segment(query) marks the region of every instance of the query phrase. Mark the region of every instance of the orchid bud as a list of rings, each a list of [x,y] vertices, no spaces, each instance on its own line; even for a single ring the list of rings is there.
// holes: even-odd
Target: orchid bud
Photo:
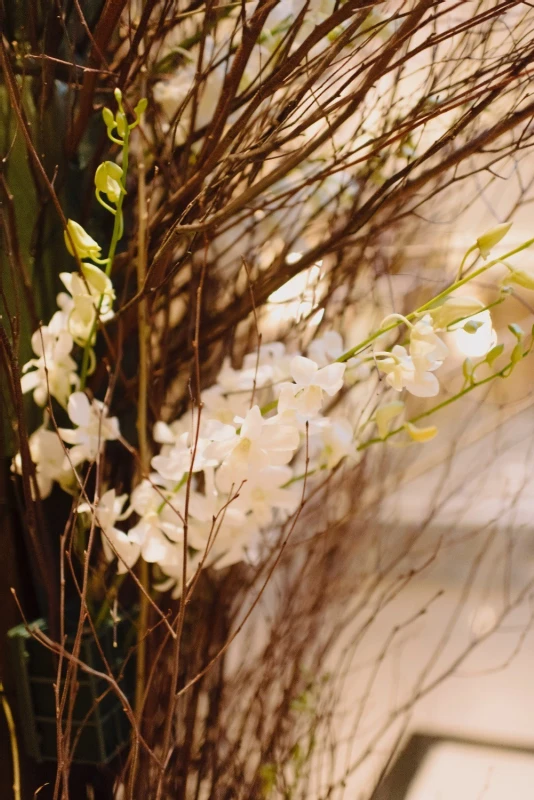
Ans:
[[[479,299],[469,296],[448,296],[441,304],[434,307],[425,312],[431,315],[434,329],[446,329],[453,323],[471,316],[479,312],[484,309],[484,305]]]
[[[91,237],[79,223],[69,219],[67,222],[67,229],[64,233],[65,243],[68,251],[72,256],[76,256],[80,259],[87,258],[95,259],[100,257],[101,249],[100,245]]]
[[[141,98],[136,105],[134,110],[136,115],[139,117],[143,114],[147,107],[148,103],[148,102],[147,98]]]
[[[526,270],[514,268],[509,275],[506,276],[505,280],[507,284],[511,283],[515,283],[529,290],[534,290],[534,273]]]
[[[475,366],[472,360],[468,356],[463,363],[462,367],[462,371],[465,379],[469,382],[473,383],[474,366]]]
[[[122,139],[125,135],[128,126],[126,116],[123,112],[119,111],[116,115],[117,132]]]
[[[105,107],[102,110],[102,114],[104,122],[108,130],[112,130],[115,126],[115,119],[112,111],[109,108]]]
[[[438,428],[435,426],[430,426],[423,428],[419,428],[410,422],[406,422],[404,427],[413,441],[420,443],[425,443],[433,439],[438,434]]]
[[[115,163],[110,161],[104,161],[97,169],[95,175],[95,184],[97,191],[102,192],[107,195],[111,202],[117,203],[121,195],[125,193],[121,182],[123,175],[123,171],[121,167]]]
[[[486,354],[485,360],[491,367],[498,357],[503,353],[504,349],[504,344],[500,344],[496,345]]]
[[[508,324],[508,328],[510,331],[516,338],[519,342],[525,337],[525,333],[519,324],[515,323]]]
[[[468,333],[473,334],[477,332],[484,324],[484,322],[477,320],[468,320],[463,327],[463,330]]]
[[[394,401],[378,408],[375,415],[375,420],[378,433],[380,439],[385,439],[389,433],[392,420],[400,414],[401,414],[405,406],[404,402],[400,401]]]
[[[120,104],[122,100],[122,94],[121,90],[117,87],[114,91],[114,96],[118,104],[119,103]]]
[[[482,258],[486,260],[491,251],[504,237],[510,229],[513,223],[506,223],[497,226],[479,237],[476,243]]]
[[[512,364],[516,364],[522,360],[524,354],[523,349],[519,341],[514,347],[511,354],[511,360]]]

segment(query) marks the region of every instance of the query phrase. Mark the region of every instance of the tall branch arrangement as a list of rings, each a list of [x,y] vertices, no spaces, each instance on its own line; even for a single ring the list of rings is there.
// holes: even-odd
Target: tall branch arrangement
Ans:
[[[112,763],[106,777],[115,798],[341,797],[347,780],[387,733],[436,682],[425,683],[356,754],[323,770],[322,759],[335,750],[330,712],[345,672],[327,675],[326,662],[348,627],[347,606],[360,625],[354,643],[398,590],[392,578],[415,539],[367,578],[359,577],[358,554],[370,546],[363,492],[378,460],[387,462],[390,444],[422,446],[438,435],[435,413],[510,375],[532,350],[532,333],[512,322],[503,343],[492,341],[491,311],[519,291],[534,289],[534,274],[519,259],[534,239],[506,247],[511,221],[491,221],[485,231],[467,231],[471,242],[453,277],[441,268],[431,293],[420,285],[416,302],[384,302],[384,277],[400,272],[404,245],[441,202],[469,206],[468,180],[493,181],[497,169],[519,165],[532,144],[534,104],[529,94],[534,48],[533,13],[520,2],[274,0],[190,3],[181,0],[107,1],[2,9],[6,35],[0,43],[5,118],[2,227],[1,352],[5,380],[6,452],[12,444],[11,478],[21,497],[29,552],[47,629],[36,629],[19,606],[31,635],[56,658],[57,772],[53,798],[76,797],[72,766],[81,733],[72,730],[72,712],[82,676],[95,675],[124,708],[130,729],[129,744]],[[135,664],[135,688],[130,694],[102,649],[99,669],[84,660],[82,642],[123,619],[130,625],[123,661]],[[458,333],[476,338],[482,329],[491,332],[484,354],[455,363],[449,340]],[[438,374],[444,362],[454,365],[460,382],[454,392],[443,393]],[[491,285],[492,299],[482,300],[473,287],[482,276]],[[360,310],[372,295],[379,315],[367,322]]]

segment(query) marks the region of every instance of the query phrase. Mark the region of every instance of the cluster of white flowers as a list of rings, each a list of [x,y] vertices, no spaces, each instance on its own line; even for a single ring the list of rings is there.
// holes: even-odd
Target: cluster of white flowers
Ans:
[[[153,439],[162,447],[151,460],[152,473],[133,489],[128,509],[123,513],[126,497],[117,498],[113,489],[105,493],[95,510],[97,520],[106,540],[105,552],[108,557],[118,556],[119,572],[131,567],[139,557],[156,564],[168,579],[161,585],[179,594],[182,590],[184,540],[187,535],[187,575],[191,577],[200,566],[226,567],[244,559],[253,559],[262,547],[265,534],[297,511],[302,499],[302,474],[297,473],[298,453],[306,449],[309,457],[308,474],[336,467],[342,459],[356,455],[353,431],[347,419],[332,420],[322,414],[327,400],[342,389],[345,365],[337,362],[320,368],[316,361],[298,354],[289,354],[281,342],[273,342],[246,356],[241,370],[235,370],[225,360],[216,384],[201,393],[201,410],[195,409],[172,423],[156,422]],[[116,526],[117,520],[135,514],[135,521],[126,534]],[[317,341],[314,350],[327,349],[327,342]]]
[[[379,351],[374,354],[379,369],[386,374],[386,383],[400,393],[405,387],[411,394],[421,397],[428,397],[435,396],[439,391],[439,383],[434,373],[442,364],[448,353],[448,348],[435,332],[431,315],[427,314],[415,324],[408,323],[410,330],[410,336],[409,349],[401,345],[395,345],[390,352],[384,351]]]
[[[382,327],[387,328],[392,319],[406,323],[409,329],[409,346],[394,345],[390,351],[375,351],[374,356],[378,369],[386,375],[386,382],[390,387],[399,392],[405,390],[418,397],[431,397],[439,394],[439,381],[434,373],[443,363],[449,353],[448,347],[438,334],[461,325],[467,332],[475,333],[478,325],[470,319],[484,309],[484,304],[476,298],[468,296],[448,296],[442,303],[430,309],[414,323],[399,315],[392,315],[383,321]]]
[[[471,297],[449,295],[420,315],[388,317],[368,344],[403,322],[409,327],[409,343],[350,359],[339,332],[330,331],[312,341],[305,353],[288,351],[282,341],[265,344],[246,356],[239,370],[226,359],[214,385],[201,392],[200,403],[176,421],[157,421],[152,436],[160,451],[151,458],[151,470],[127,496],[110,488],[94,503],[78,502],[78,514],[90,513],[101,530],[104,556],[123,574],[141,558],[157,566],[165,578],[158,587],[182,594],[184,570],[188,580],[202,567],[220,569],[246,559],[253,561],[272,540],[268,534],[296,514],[303,501],[304,480],[336,468],[343,460],[354,461],[364,442],[356,441],[352,423],[341,415],[326,415],[330,403],[343,388],[361,380],[363,372],[374,362],[392,389],[424,397],[436,396],[440,388],[435,373],[449,353],[439,333],[459,324],[468,332],[476,331],[483,303]],[[108,258],[101,258],[101,247],[78,223],[68,220],[64,243],[81,271],[59,275],[68,292],[58,295],[58,312],[31,337],[35,357],[23,366],[22,387],[42,407],[56,400],[73,425],[52,430],[46,410],[43,425],[30,436],[29,449],[41,498],[50,495],[54,484],[75,495],[85,483],[79,467],[101,458],[106,442],[121,439],[119,423],[104,402],[89,397],[84,390],[86,379],[94,367],[93,347],[99,323],[112,317],[115,294],[109,275],[117,242],[123,233],[122,208],[124,177],[122,168],[106,160],[95,174],[96,199],[115,216],[113,235]],[[136,121],[128,126],[118,89],[119,112],[103,111],[109,138],[126,146],[129,130],[138,123],[145,104],[142,100],[136,108]],[[404,403],[399,400],[380,407],[370,419],[381,440],[389,437],[393,420],[404,417]],[[507,225],[478,239],[475,246],[484,257],[506,232]],[[409,421],[400,424],[415,442],[429,441],[436,433],[435,427],[418,428]],[[20,454],[13,460],[13,470],[20,474],[24,465]],[[75,347],[79,348],[81,368],[79,376]],[[322,14],[320,2],[313,6],[313,14]],[[197,109],[201,123],[204,111],[201,103]],[[303,7],[295,0],[293,12]]]

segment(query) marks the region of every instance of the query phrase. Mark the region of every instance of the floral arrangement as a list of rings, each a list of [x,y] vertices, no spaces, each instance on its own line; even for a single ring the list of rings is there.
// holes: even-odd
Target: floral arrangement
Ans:
[[[367,453],[374,447],[425,445],[439,434],[433,415],[482,387],[509,376],[533,349],[533,333],[510,323],[508,341],[496,343],[491,313],[521,289],[534,290],[534,275],[513,259],[534,243],[532,238],[505,251],[509,222],[473,236],[452,281],[442,280],[438,291],[354,335],[342,317],[358,293],[355,260],[360,258],[367,292],[379,255],[421,186],[440,193],[442,176],[530,117],[528,103],[477,137],[467,131],[461,158],[447,152],[447,136],[416,140],[416,131],[467,102],[454,81],[445,100],[433,79],[412,108],[408,88],[393,121],[398,84],[391,80],[390,62],[401,84],[405,74],[393,55],[415,58],[409,47],[439,4],[414,2],[407,13],[386,4],[269,2],[225,5],[199,11],[149,2],[136,10],[132,45],[109,3],[102,14],[106,24],[117,21],[118,62],[108,71],[100,59],[109,44],[103,23],[94,32],[83,89],[65,148],[71,155],[87,147],[92,198],[77,219],[65,217],[53,180],[41,174],[60,222],[62,290],[48,325],[32,313],[31,356],[18,371],[16,325],[2,340],[17,413],[17,447],[10,470],[20,484],[41,574],[46,577],[47,632],[32,626],[17,598],[27,632],[57,658],[57,797],[67,800],[80,733],[71,730],[79,676],[97,678],[116,697],[128,720],[127,745],[110,779],[115,797],[188,797],[193,774],[198,797],[298,795],[315,752],[325,676],[320,673],[328,647],[316,624],[328,602],[339,608],[347,596],[338,575],[351,556],[346,537],[340,535],[334,559],[311,543],[322,524],[342,531],[354,513],[341,498],[347,487],[351,506],[364,483]],[[235,668],[227,660],[281,572],[286,580],[281,610],[266,647],[253,643]],[[58,505],[71,498],[51,555],[38,535],[43,505],[59,498]],[[457,335],[476,338],[482,330],[491,333],[483,355],[458,360],[450,345]],[[3,48],[3,67],[20,128],[32,144],[15,73]],[[294,311],[269,318],[279,292],[304,275]],[[98,638],[110,624],[124,663],[118,676]],[[513,60],[503,56],[488,76],[488,92],[509,91],[500,71]],[[96,77],[101,67],[106,84],[91,125],[99,146],[88,147]],[[98,670],[82,656],[83,637],[94,639],[102,662]],[[439,372],[446,363],[457,373],[458,387],[443,394]],[[491,300],[481,300],[474,285],[483,276],[491,278]],[[356,80],[367,58],[372,68],[354,92],[344,72]],[[135,661],[134,692],[123,689],[123,673]],[[117,628],[125,619],[130,629],[128,644],[119,646]],[[24,408],[22,397],[31,395],[36,408]],[[42,163],[36,150],[28,145],[34,165]],[[314,580],[318,591],[301,595]]]
[[[124,575],[140,559],[158,566],[165,578],[156,588],[179,596],[202,567],[224,568],[256,555],[270,529],[296,514],[304,499],[299,483],[351,459],[371,444],[405,432],[414,442],[429,442],[438,432],[435,426],[417,427],[418,420],[431,415],[433,408],[399,424],[405,405],[401,399],[379,406],[355,433],[347,417],[331,419],[325,412],[329,403],[365,362],[373,362],[391,389],[427,399],[440,393],[436,372],[448,356],[448,348],[439,334],[459,327],[474,335],[483,324],[479,315],[489,310],[479,299],[455,292],[498,263],[506,263],[509,273],[501,291],[504,300],[511,283],[534,289],[534,276],[505,262],[531,244],[533,239],[462,277],[466,259],[472,252],[486,260],[512,226],[505,223],[480,236],[467,252],[455,284],[407,316],[392,314],[368,339],[345,352],[340,334],[329,332],[312,342],[307,353],[287,353],[283,342],[264,343],[243,359],[242,369],[234,370],[226,360],[214,384],[201,393],[199,404],[169,424],[157,421],[152,436],[161,449],[151,460],[152,472],[141,479],[129,496],[109,487],[95,502],[79,502],[76,513],[96,519],[107,560],[116,562],[117,574]],[[97,361],[93,350],[99,325],[112,319],[115,293],[110,276],[116,247],[123,233],[124,168],[107,160],[95,172],[95,198],[115,217],[108,257],[102,258],[102,248],[76,221],[68,220],[64,238],[68,252],[79,261],[80,271],[59,275],[68,293],[58,295],[59,311],[32,335],[32,344],[36,357],[23,366],[22,392],[32,391],[36,405],[47,406],[51,397],[66,410],[73,427],[52,427],[46,411],[44,425],[33,433],[29,443],[41,497],[49,496],[54,482],[75,495],[84,495],[85,478],[79,467],[99,461],[107,442],[121,439],[119,419],[111,416],[107,402],[88,397],[83,388]],[[138,103],[135,122],[128,124],[120,92],[115,91],[119,111],[102,110],[110,139],[121,146],[123,166],[127,164],[130,131],[138,125],[147,101]],[[498,344],[476,363],[466,359],[463,368],[465,383],[460,396],[480,385],[475,376],[482,365],[491,366],[505,352],[504,344]],[[516,341],[507,364],[484,378],[483,382],[510,374],[515,364],[531,352],[519,325],[509,327]],[[363,359],[357,356],[402,324],[410,332],[407,346],[396,344],[385,350],[375,349]],[[136,520],[126,532],[116,525],[132,518]],[[81,353],[81,370],[72,354],[75,345]],[[14,459],[14,470],[21,472],[21,454]]]

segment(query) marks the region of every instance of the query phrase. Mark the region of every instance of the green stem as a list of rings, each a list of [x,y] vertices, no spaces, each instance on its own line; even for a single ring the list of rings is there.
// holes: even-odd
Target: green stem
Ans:
[[[179,491],[179,489],[183,487],[187,481],[189,476],[189,472],[187,471],[181,479],[173,488],[172,493],[175,494]],[[166,499],[162,501],[157,509],[157,514],[160,514],[163,509],[167,503]]]
[[[115,599],[118,595],[119,590],[127,574],[126,573],[116,575],[112,585],[108,591],[104,600],[96,617],[94,625],[96,630],[98,630],[105,620]]]
[[[460,265],[457,275],[456,280],[460,280],[462,277],[463,269],[466,261],[470,254],[477,249],[477,244],[473,244],[465,253]],[[475,263],[479,259],[475,259]]]
[[[462,287],[472,280],[504,260],[520,252],[534,244],[534,237],[525,242],[502,256],[491,261],[477,269],[470,275],[462,279],[456,281],[451,285],[415,311],[405,316],[409,322],[414,319],[422,313],[428,310],[441,300],[446,298],[450,294],[457,289]],[[396,320],[389,325],[382,328],[372,334],[363,341],[340,356],[337,360],[339,362],[345,362],[366,348],[379,337],[396,328],[401,324],[401,320]]]
[[[122,214],[122,207],[125,192],[121,192],[117,201],[112,236],[108,252],[105,274],[109,276],[112,270],[117,245],[123,233]],[[97,312],[88,338],[84,347],[81,370],[80,381],[80,391],[85,388],[88,372],[91,344],[94,338],[98,324],[103,298],[101,295],[97,308]],[[129,139],[130,129],[126,127],[122,144],[122,159],[123,181],[125,180],[128,168],[129,148]]]
[[[433,407],[424,411],[408,420],[412,425],[421,420],[450,405],[457,400],[479,387],[487,384],[497,378],[503,378],[508,377],[514,366],[514,362],[510,361],[507,365],[500,370],[479,381],[474,381],[466,387],[456,394],[450,397]],[[384,443],[385,441],[404,430],[404,424],[391,431],[383,438],[374,437],[363,443],[357,447],[357,451],[362,451],[374,444]],[[523,354],[523,358],[530,353],[529,349]]]

